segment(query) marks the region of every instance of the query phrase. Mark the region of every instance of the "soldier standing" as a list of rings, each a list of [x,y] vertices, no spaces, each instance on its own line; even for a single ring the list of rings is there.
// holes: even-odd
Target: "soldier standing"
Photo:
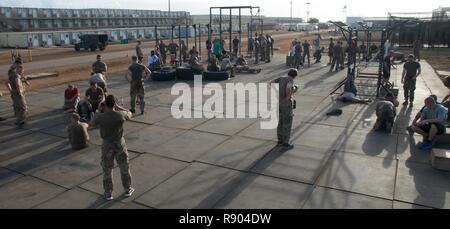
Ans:
[[[292,95],[297,91],[298,87],[294,83],[294,79],[298,76],[298,72],[295,68],[288,71],[288,76],[281,77],[272,81],[271,80],[271,84],[279,84],[279,121],[277,130],[278,140],[278,146],[282,146],[285,150],[289,150],[295,147],[289,143],[292,129],[293,118],[294,114],[293,111],[295,108],[295,100],[293,100]]]
[[[269,36],[270,40],[270,44],[271,52],[271,56],[275,55],[274,54],[274,40],[272,36],[271,35]]]
[[[97,61],[92,64],[92,72],[96,74],[99,74],[106,75],[107,69],[107,65],[102,61],[102,57],[101,55],[97,55]]]
[[[259,55],[258,55],[260,51],[260,42],[255,36],[255,43],[254,41],[255,51],[255,64],[258,64],[259,60]]]
[[[415,96],[416,82],[417,78],[421,73],[421,67],[419,63],[414,60],[414,55],[410,54],[407,61],[404,65],[403,70],[402,77],[401,81],[403,85],[405,101],[402,105],[407,106],[408,104],[408,100],[409,98],[410,106],[413,107],[414,98]]]
[[[336,45],[333,46],[333,59],[331,65],[330,72],[332,72],[335,66],[335,70],[338,71],[340,67],[339,67],[341,63],[342,52],[342,48],[339,41]]]
[[[24,88],[23,83],[29,85],[29,83],[23,76],[24,71],[22,64],[22,60],[18,58],[15,62],[10,68],[8,72],[8,81],[6,82],[6,86],[10,93],[13,103],[13,107],[16,119],[15,125],[20,126],[25,124],[26,115],[27,111],[27,106],[24,93]]]
[[[173,42],[169,44],[168,48],[171,60],[171,63],[174,63],[176,61],[177,53],[179,50],[179,45],[174,42]]]
[[[167,53],[167,45],[162,41],[164,40],[161,40],[158,48],[159,48],[160,53],[162,62],[165,66],[166,63]]]
[[[142,63],[144,56],[143,51],[141,47],[142,43],[142,41],[138,41],[137,43],[136,50],[136,56],[138,57],[139,63]]]
[[[251,58],[252,58],[254,49],[255,41],[252,36],[251,34],[248,40],[248,54],[250,57]]]
[[[103,181],[104,193],[106,200],[113,200],[113,189],[112,174],[114,166],[114,159],[115,159],[120,169],[122,184],[125,191],[125,197],[130,197],[135,190],[131,185],[131,176],[129,166],[129,157],[123,131],[123,125],[126,120],[131,120],[131,112],[117,105],[113,94],[106,97],[105,106],[105,112],[96,115],[92,121],[90,126],[99,126],[102,139],[102,150],[101,163],[103,170]],[[137,62],[137,56],[136,58],[136,64]]]
[[[267,33],[266,36],[266,42],[267,40],[266,47],[266,61],[267,63],[271,62],[271,48],[272,44],[271,44],[272,42],[270,37]]]
[[[144,65],[138,62],[137,56],[133,56],[132,59],[133,65],[129,66],[128,71],[125,77],[130,84],[131,107],[130,111],[135,114],[136,98],[137,97],[139,97],[141,113],[141,115],[144,114],[145,110],[145,103],[144,99],[145,93],[144,84],[144,80],[151,74],[151,71]],[[144,72],[146,75],[145,79],[143,77]],[[130,78],[131,75],[131,80]]]
[[[333,52],[335,44],[333,41],[333,38],[330,38],[330,43],[328,49],[329,59],[329,63],[327,64],[331,65],[333,58]]]
[[[307,40],[305,40],[303,44],[303,53],[302,62],[305,63],[306,63],[306,57],[309,59],[307,59],[308,61],[308,67],[310,67],[310,49],[311,45],[309,44]]]
[[[180,46],[180,50],[182,57],[182,62],[186,62],[187,60],[188,52],[188,48],[185,43],[184,40],[181,40]]]
[[[233,44],[233,55],[237,57],[239,47],[240,43],[240,41],[236,35],[232,42]]]

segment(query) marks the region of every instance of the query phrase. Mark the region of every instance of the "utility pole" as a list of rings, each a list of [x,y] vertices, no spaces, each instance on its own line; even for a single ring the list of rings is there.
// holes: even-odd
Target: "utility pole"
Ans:
[[[293,17],[292,12],[292,6],[293,2],[291,0],[290,5],[290,22],[289,31],[292,31],[292,29],[293,18],[292,15]]]
[[[310,5],[310,2],[308,2],[306,3],[307,7],[307,14],[306,21],[308,24],[309,20],[310,8],[309,9]]]
[[[171,9],[171,4],[170,0],[168,0],[168,9],[170,15]]]
[[[345,5],[343,9],[344,17],[344,22],[346,22],[347,16],[346,12],[347,10],[347,6]]]

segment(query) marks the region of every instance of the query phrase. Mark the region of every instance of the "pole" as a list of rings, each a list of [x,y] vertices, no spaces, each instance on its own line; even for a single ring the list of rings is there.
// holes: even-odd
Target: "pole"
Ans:
[[[155,26],[155,38],[156,44],[158,41],[158,32],[156,24]]]
[[[199,32],[198,41],[199,55],[199,59],[201,59],[201,24],[199,24],[198,27]]]
[[[293,15],[292,14],[292,6],[293,2],[291,0],[290,5],[290,22],[289,31],[292,31]]]
[[[211,41],[212,35],[211,37],[212,33],[211,35],[212,31],[211,32],[212,27],[212,8],[210,8],[210,21],[208,26],[207,24],[208,32],[208,40]]]
[[[170,17],[171,8],[171,4],[170,0],[168,0],[168,7],[169,15]]]
[[[188,32],[190,26],[188,25],[186,25],[186,29],[185,38],[187,50],[189,50],[189,36],[190,38],[189,34],[189,30]]]
[[[385,51],[384,49],[385,49],[384,45],[385,41],[386,30],[384,30],[382,31],[381,42],[381,49],[380,47],[381,60],[379,60],[378,78],[377,89],[377,98],[380,96],[379,91],[380,93],[381,84],[381,80],[383,73],[384,64],[384,60],[383,56]]]
[[[219,21],[219,36],[221,47],[222,45],[222,8],[220,8],[220,11],[219,18],[220,16]],[[224,48],[223,46],[222,48]]]
[[[180,65],[182,63],[182,59],[181,46],[181,24],[179,24],[178,28],[179,32],[178,36],[179,40],[179,45],[180,49],[179,54],[179,61]]]
[[[242,36],[242,26],[241,13],[241,9],[239,9],[239,42],[240,40],[239,47],[239,55],[243,54],[241,53],[242,51],[241,52]]]
[[[230,13],[229,28],[229,32],[230,34],[229,37],[230,35],[229,40],[229,45],[230,53],[232,53],[232,9],[230,9]]]

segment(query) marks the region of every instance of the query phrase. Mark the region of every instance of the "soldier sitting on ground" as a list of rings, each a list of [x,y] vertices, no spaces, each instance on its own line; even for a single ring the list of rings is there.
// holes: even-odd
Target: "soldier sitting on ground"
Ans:
[[[93,108],[92,110],[92,105],[86,100],[84,99],[78,103],[76,111],[77,113],[80,117],[80,121],[83,122],[87,123],[90,122],[94,115]]]
[[[220,69],[217,58],[213,56],[212,56],[210,61],[207,67],[207,70],[212,72],[216,72],[220,71]]]
[[[63,109],[64,111],[68,111],[72,112],[76,110],[77,107],[80,100],[80,92],[78,88],[73,86],[74,85],[68,85],[68,87],[65,91],[64,96],[65,97]]]
[[[148,67],[150,71],[155,71],[160,69],[161,67],[161,63],[159,58],[156,54],[155,51],[151,51],[151,55],[148,58]]]
[[[446,130],[445,124],[447,117],[447,110],[443,105],[437,104],[433,97],[429,97],[425,99],[425,104],[426,108],[423,111],[419,122],[412,126],[412,131],[419,134],[423,136],[424,142],[418,147],[422,150],[431,150],[436,142],[435,136],[445,134]]]
[[[221,66],[220,67],[221,71],[231,71],[231,76],[233,76],[235,71],[234,68],[234,67],[231,62],[230,56],[227,54],[226,54],[222,56],[224,57],[223,58],[221,62]]]
[[[385,97],[380,100],[377,104],[376,110],[377,120],[375,124],[374,129],[376,131],[387,130],[385,131],[389,133],[393,130],[392,129],[396,115],[396,109],[399,105],[398,101],[392,93],[388,93]]]
[[[407,127],[407,131],[408,131],[410,135],[414,134],[414,131],[412,129],[413,126],[417,126],[417,123],[421,117],[423,112],[426,107],[427,106],[423,106],[419,112],[418,112],[413,120],[411,125]],[[430,95],[430,97],[431,97],[436,101],[438,101],[438,99],[436,95]],[[444,105],[445,107],[445,105],[441,103],[436,103],[442,105]]]
[[[234,66],[236,71],[236,72],[241,73],[239,72],[244,72],[257,73],[261,71],[261,69],[257,69],[251,68],[249,67],[247,61],[245,60],[243,55],[240,55],[240,57],[238,57]]]
[[[98,85],[94,82],[91,82],[90,84],[90,88],[88,88],[85,94],[85,101],[89,102],[91,104],[93,112],[96,113],[97,110],[102,102],[104,102],[104,97],[105,99],[104,91],[100,88],[96,86]]]
[[[87,130],[87,128],[90,126],[86,123],[84,123],[80,122],[80,117],[77,113],[73,113],[71,119],[71,123],[68,127],[67,125],[67,131],[70,144],[71,142],[72,149],[77,150],[79,150],[88,147],[89,137]]]
[[[203,66],[199,63],[199,59],[198,59],[197,55],[191,55],[188,63],[189,63],[190,68],[195,72],[193,73],[200,74],[204,71],[204,70]]]

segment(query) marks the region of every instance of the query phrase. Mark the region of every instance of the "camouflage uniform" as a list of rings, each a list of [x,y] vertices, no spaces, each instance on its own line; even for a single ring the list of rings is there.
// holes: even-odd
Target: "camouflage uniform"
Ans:
[[[78,122],[78,123],[74,124],[76,123],[71,124],[67,127],[67,131],[69,140],[72,146],[72,149],[77,150],[82,149],[88,146],[89,136],[87,130],[87,124]]]
[[[135,110],[136,102],[136,97],[139,97],[141,111],[144,111],[145,107],[145,92],[143,78],[143,74],[145,71],[145,66],[141,64],[134,64],[129,67],[129,70],[132,74],[132,79],[130,85],[130,93],[131,99],[130,103],[131,107],[131,110]]]
[[[13,102],[13,106],[14,112],[16,119],[16,124],[23,123],[26,118],[27,110],[27,106],[24,94],[23,93],[23,81],[22,77],[16,74],[15,69],[16,68],[11,68],[8,72],[8,77],[9,83],[11,86],[12,91],[11,92],[11,97]],[[19,88],[17,88],[16,81],[18,77],[19,79]]]
[[[377,119],[374,129],[379,130],[384,127],[385,128],[387,132],[391,132],[395,117],[396,117],[396,113],[395,108],[393,103],[389,101],[381,101],[377,103],[376,111]]]
[[[127,192],[131,187],[131,176],[129,166],[129,157],[125,140],[123,137],[123,125],[125,121],[131,119],[131,115],[129,112],[121,111],[106,111],[105,113],[97,114],[93,121],[93,125],[100,127],[100,133],[103,140],[102,146],[101,165],[103,169],[103,185],[106,196],[112,195],[113,189],[112,175],[114,164],[114,159],[115,159],[119,167],[121,173],[122,185]]]

